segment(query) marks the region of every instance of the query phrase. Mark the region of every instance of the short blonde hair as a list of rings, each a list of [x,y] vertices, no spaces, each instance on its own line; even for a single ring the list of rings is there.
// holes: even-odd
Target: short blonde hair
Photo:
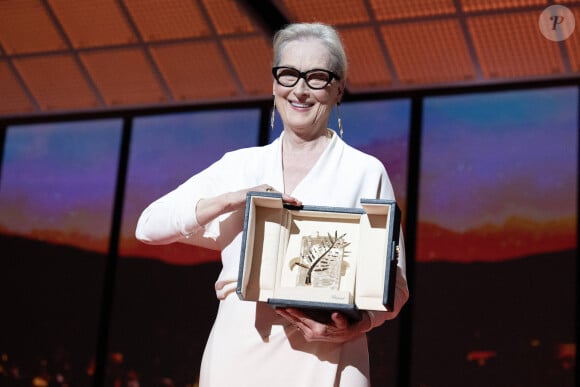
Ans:
[[[273,66],[279,66],[282,54],[287,44],[294,41],[312,39],[320,39],[328,49],[331,57],[330,70],[336,73],[342,80],[346,79],[348,63],[345,51],[339,35],[335,28],[322,23],[295,23],[289,25],[275,33],[273,40],[273,49],[274,53]]]

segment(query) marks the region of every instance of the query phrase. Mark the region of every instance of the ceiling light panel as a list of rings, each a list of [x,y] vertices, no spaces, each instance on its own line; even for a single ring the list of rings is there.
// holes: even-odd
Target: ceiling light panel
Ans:
[[[32,112],[34,108],[26,94],[23,90],[11,69],[6,61],[0,61],[0,113],[6,114],[11,113],[19,113]]]
[[[0,41],[6,53],[10,55],[66,50],[67,46],[52,22],[46,10],[41,2],[37,0],[5,0],[0,2]]]
[[[404,1],[396,0],[370,0],[370,4],[375,14],[375,18],[380,21],[392,20],[417,17],[452,14],[456,13],[456,8],[453,0],[432,0],[428,1],[422,0],[408,0]]]
[[[290,20],[294,22],[322,22],[334,25],[339,25],[369,22],[370,18],[363,0],[322,0],[318,1],[298,0],[276,0],[274,1],[287,17]]]
[[[199,42],[162,45],[151,48],[152,55],[163,77],[168,84],[175,100],[182,101],[199,99],[203,100],[229,97],[237,95],[236,85],[224,60],[223,55],[215,42]]]
[[[211,31],[201,11],[198,7],[196,2],[191,0],[124,0],[124,1],[144,41],[148,42],[178,39],[182,39],[202,37],[206,37],[210,35]]]
[[[398,76],[400,83],[409,85],[428,84],[457,81],[462,82],[475,79],[475,72],[461,28],[456,20],[433,21],[388,25],[381,28],[384,40]]]
[[[566,41],[566,46],[571,68],[572,71],[579,73],[580,71],[580,13],[580,7],[575,7],[571,9],[574,14],[576,18],[576,30]]]
[[[460,0],[462,7],[463,11],[469,12],[478,11],[483,11],[504,9],[525,7],[543,5],[548,5],[548,0]]]
[[[62,25],[73,47],[78,48],[85,48],[126,44],[137,42],[137,38],[129,26],[119,7],[118,3],[114,0],[86,1],[77,1],[72,7],[69,0],[49,0],[49,4],[55,14]]]
[[[153,68],[142,51],[135,49],[109,49],[82,53],[81,58],[91,76],[106,102],[110,106],[165,102],[167,99],[155,75]]]
[[[73,56],[64,54],[14,59],[14,65],[43,111],[89,108],[94,108],[100,106],[97,99]]]
[[[477,56],[479,59],[484,77],[488,79],[530,77],[544,75],[553,75],[560,74],[564,71],[563,64],[558,45],[547,39],[539,32],[538,21],[538,15],[535,11],[525,13],[512,13],[508,15],[500,15],[484,16],[468,18],[467,22]]]
[[[257,31],[252,21],[246,11],[240,5],[238,1],[230,0],[203,0],[203,3],[218,35],[226,35],[240,33],[253,33]]]
[[[230,38],[222,40],[225,49],[245,92],[249,95],[271,95],[272,91],[273,79],[271,73],[271,69],[273,53],[272,52],[271,43],[263,37],[244,37],[240,38]]]
[[[572,35],[566,42],[566,46],[568,51],[569,61],[570,59],[571,70],[576,73],[580,73],[580,40],[576,34],[576,36]]]
[[[388,70],[386,61],[381,48],[380,43],[373,28],[350,28],[340,30],[341,37],[344,43],[349,63],[349,68],[347,78],[349,88],[356,89],[363,89],[388,86],[392,83],[391,75]]]

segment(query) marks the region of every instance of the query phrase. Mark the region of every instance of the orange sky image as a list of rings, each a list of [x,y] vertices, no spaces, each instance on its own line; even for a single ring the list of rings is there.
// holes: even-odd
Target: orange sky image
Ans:
[[[572,218],[550,221],[542,223],[518,218],[511,218],[502,226],[487,225],[461,232],[455,232],[431,223],[420,223],[418,229],[416,260],[420,262],[440,261],[461,262],[465,263],[474,262],[494,262],[509,259],[514,259],[542,253],[557,252],[570,249],[575,249],[577,244],[576,219]]]

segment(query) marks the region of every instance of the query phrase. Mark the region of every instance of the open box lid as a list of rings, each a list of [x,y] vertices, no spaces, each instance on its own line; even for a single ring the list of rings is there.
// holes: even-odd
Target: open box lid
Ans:
[[[247,196],[237,290],[238,296],[243,300],[267,302],[286,306],[307,307],[319,307],[327,309],[393,310],[395,282],[397,264],[400,223],[400,212],[394,200],[361,199],[361,208],[351,208],[316,206],[293,207],[285,205],[279,193],[250,192]],[[338,284],[320,288],[304,280],[304,272],[314,275],[318,271],[324,271],[321,267],[306,269],[296,261],[304,257],[304,241],[324,240],[336,250],[339,237],[345,246],[341,254],[341,267]],[[296,271],[302,271],[301,277]]]

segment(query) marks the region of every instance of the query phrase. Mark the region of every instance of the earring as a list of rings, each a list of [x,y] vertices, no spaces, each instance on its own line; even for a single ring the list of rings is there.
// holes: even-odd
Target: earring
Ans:
[[[339,103],[338,102],[336,106],[337,112],[338,122],[339,134],[341,138],[343,138],[343,134],[344,132],[342,124],[342,120],[340,116],[339,105]]]
[[[271,130],[275,129],[274,128],[275,112],[276,108],[275,103],[275,95],[274,97],[274,101],[272,109],[271,117],[270,122]]]

